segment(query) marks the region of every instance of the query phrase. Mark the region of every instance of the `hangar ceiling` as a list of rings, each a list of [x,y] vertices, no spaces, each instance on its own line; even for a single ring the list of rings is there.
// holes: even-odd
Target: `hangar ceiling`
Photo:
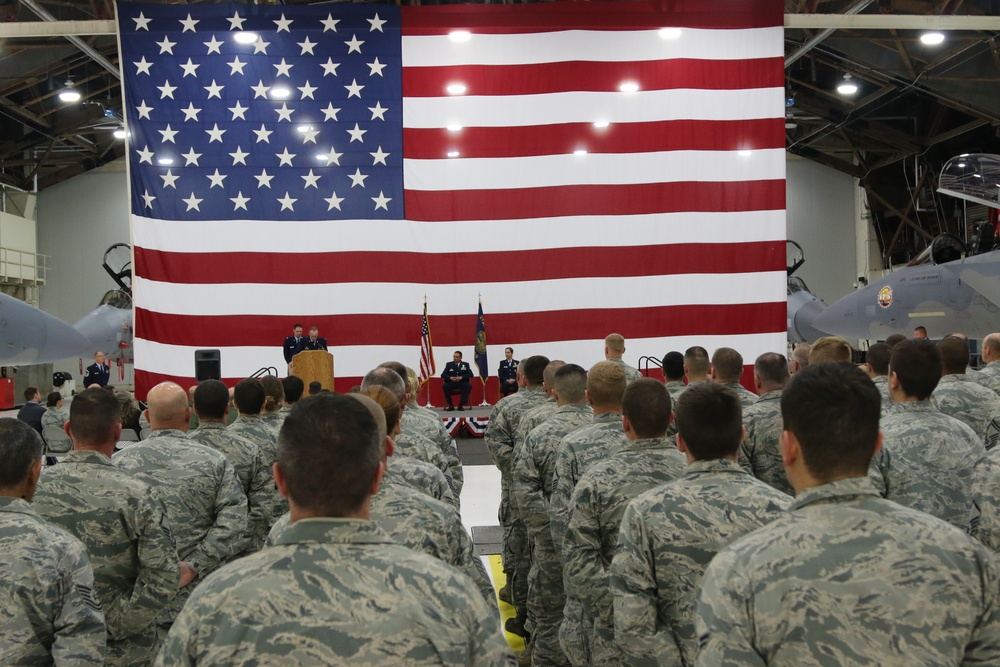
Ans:
[[[886,265],[901,263],[918,254],[937,233],[949,232],[966,238],[986,216],[985,208],[936,194],[936,180],[946,160],[961,153],[1000,153],[1000,0],[785,0],[786,142],[788,152],[856,177],[864,189]],[[109,21],[115,16],[112,0],[0,0],[0,186],[37,192],[80,173],[114,162],[124,156],[124,143],[112,135],[121,125],[121,95],[117,74],[117,48],[115,36],[84,31],[70,38],[33,29],[43,21]],[[945,27],[945,42],[932,46],[922,43],[920,35],[935,26]],[[83,95],[79,103],[65,104],[58,96],[69,81]],[[848,97],[835,90],[847,74],[859,89]]]

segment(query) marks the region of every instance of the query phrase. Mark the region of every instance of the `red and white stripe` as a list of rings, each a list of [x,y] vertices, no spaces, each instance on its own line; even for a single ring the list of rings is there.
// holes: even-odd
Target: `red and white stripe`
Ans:
[[[239,380],[262,366],[282,367],[281,342],[292,320],[319,327],[335,356],[338,389],[348,387],[378,363],[392,359],[423,369],[420,303],[434,304],[430,320],[438,345],[472,353],[478,295],[490,302],[490,354],[501,359],[503,346],[515,346],[518,358],[540,353],[588,366],[602,359],[604,335],[616,330],[627,338],[626,362],[696,345],[736,347],[748,363],[765,351],[784,351],[786,322],[783,44],[781,4],[733,0],[722,13],[717,3],[678,1],[675,15],[659,14],[647,3],[552,3],[536,5],[403,8],[405,221],[281,222],[250,221],[166,222],[134,216],[137,390],[140,394],[163,378],[191,383],[195,348],[220,348],[224,379]],[[453,29],[469,29],[473,38],[457,43],[447,36]],[[661,39],[660,27],[682,27],[679,39]],[[465,95],[448,95],[445,86],[456,81],[467,86]],[[625,80],[640,86],[633,94],[617,90]]]

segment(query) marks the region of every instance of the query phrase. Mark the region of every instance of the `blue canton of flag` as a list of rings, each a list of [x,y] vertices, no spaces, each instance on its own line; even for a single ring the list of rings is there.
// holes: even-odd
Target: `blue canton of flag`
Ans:
[[[132,208],[135,215],[166,220],[272,220],[403,219],[401,38],[399,8],[385,5],[288,6],[276,19],[273,7],[237,4],[159,5],[118,3],[122,53],[130,54],[122,66],[126,93]]]

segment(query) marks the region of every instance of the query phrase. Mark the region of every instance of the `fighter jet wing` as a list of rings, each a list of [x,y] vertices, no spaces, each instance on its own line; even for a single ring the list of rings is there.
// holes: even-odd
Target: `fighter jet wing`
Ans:
[[[0,293],[0,363],[7,365],[22,365],[51,362],[80,355],[91,351],[91,345],[86,336],[61,320],[9,295]]]

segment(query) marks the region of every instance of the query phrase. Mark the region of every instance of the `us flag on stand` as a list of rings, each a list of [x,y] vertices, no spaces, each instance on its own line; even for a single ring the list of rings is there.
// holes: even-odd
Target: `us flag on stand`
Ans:
[[[427,315],[427,305],[425,302],[422,322],[422,326],[420,342],[420,357],[418,378],[421,386],[429,378],[436,375],[436,367],[433,354],[433,345]]]
[[[422,359],[414,305],[426,294],[435,301],[437,342],[461,349],[474,323],[466,305],[480,292],[491,300],[491,340],[523,350],[588,365],[600,360],[604,335],[615,330],[628,338],[628,361],[694,345],[737,347],[747,360],[785,346],[783,5],[775,1],[732,0],[721,13],[717,2],[680,0],[668,3],[555,3],[501,6],[411,7],[366,4],[301,6],[118,4],[119,30],[129,136],[128,152],[135,259],[136,385],[140,396],[161,379],[192,383],[194,349],[220,348],[223,379],[233,381],[281,360],[281,341],[292,322],[319,327],[336,357],[338,387],[344,389],[387,358],[416,366]]]

